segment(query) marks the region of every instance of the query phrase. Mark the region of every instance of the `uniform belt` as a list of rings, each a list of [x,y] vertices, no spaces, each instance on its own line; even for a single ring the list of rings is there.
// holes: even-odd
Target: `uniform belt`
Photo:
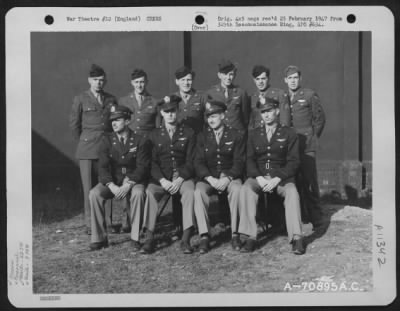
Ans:
[[[265,167],[268,171],[268,169],[272,169],[281,168],[282,166],[277,163],[266,162],[265,165]]]

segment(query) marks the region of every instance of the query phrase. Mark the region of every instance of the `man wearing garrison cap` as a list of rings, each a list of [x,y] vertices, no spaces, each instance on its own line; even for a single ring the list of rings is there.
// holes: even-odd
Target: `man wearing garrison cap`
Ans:
[[[249,123],[250,111],[250,104],[248,96],[244,90],[233,84],[236,74],[237,68],[230,60],[222,60],[217,67],[219,67],[217,75],[219,79],[219,83],[207,91],[207,93],[211,98],[225,103],[227,107],[224,120],[226,124],[244,133],[246,132]]]
[[[78,142],[76,153],[76,157],[79,161],[81,177],[83,187],[84,203],[84,216],[87,233],[90,234],[90,207],[88,195],[91,188],[97,184],[97,167],[99,148],[102,137],[104,133],[110,133],[112,129],[109,121],[110,109],[118,104],[115,97],[103,90],[106,83],[106,73],[102,68],[94,64],[90,67],[88,82],[90,86],[89,90],[85,91],[74,98],[70,118],[70,126],[74,137]],[[111,205],[108,204],[106,210],[106,224],[111,227]]]
[[[105,201],[113,198],[119,200],[123,200],[124,212],[128,214],[128,222],[130,229],[133,250],[138,251],[141,247],[139,243],[140,222],[143,217],[143,213],[145,196],[145,188],[144,184],[147,182],[150,168],[151,149],[150,142],[145,138],[131,131],[128,126],[131,114],[129,108],[122,106],[118,106],[117,108],[113,108],[110,117],[114,133],[110,135],[105,135],[102,139],[99,155],[99,184],[92,189],[89,194],[92,215],[92,219],[91,223],[92,231],[90,250],[97,250],[108,246],[108,239],[106,229],[104,225],[104,207]]]
[[[258,198],[260,194],[270,192],[276,192],[280,196],[284,197],[285,217],[289,240],[292,245],[292,251],[296,254],[303,254],[305,250],[303,243],[301,224],[301,217],[299,196],[295,184],[295,178],[299,165],[298,137],[293,129],[279,123],[279,102],[272,98],[260,98],[257,106],[265,125],[249,131],[247,146],[247,174],[248,178],[241,189],[240,196],[240,204],[241,208],[239,228],[239,232],[247,236],[245,244],[241,251],[246,252],[252,252],[256,247],[257,235],[256,210]]]
[[[300,153],[300,166],[297,183],[301,199],[303,220],[305,223],[312,222],[314,229],[320,228],[323,224],[321,207],[319,203],[319,189],[316,165],[316,153],[318,145],[318,140],[323,130],[325,123],[325,115],[319,98],[315,91],[301,87],[301,70],[296,66],[288,66],[285,71],[285,76],[284,80],[288,87],[288,95],[290,100],[291,118],[291,125],[296,131],[299,137]]]
[[[289,99],[287,95],[283,90],[276,88],[270,87],[270,69],[262,65],[255,65],[252,70],[252,76],[257,90],[251,97],[251,113],[249,125],[249,130],[263,125],[262,118],[256,106],[257,103],[260,98],[263,97],[273,98],[279,102],[280,120],[281,124],[290,126],[290,116]]]
[[[175,75],[175,82],[179,89],[175,94],[183,99],[178,103],[178,123],[182,123],[192,128],[196,134],[203,130],[204,124],[204,113],[206,98],[206,94],[196,91],[193,87],[193,82],[195,77],[195,73],[189,68],[184,66],[176,70]]]
[[[164,195],[171,195],[180,198],[182,206],[182,214],[183,234],[181,244],[181,248],[184,253],[192,253],[193,250],[190,244],[190,239],[193,233],[194,219],[194,181],[193,183],[194,171],[193,162],[195,142],[195,134],[193,130],[184,124],[177,124],[177,114],[178,104],[181,100],[180,96],[172,95],[164,98],[160,104],[160,111],[165,123],[152,131],[149,136],[152,146],[151,179],[146,191],[147,196],[145,206],[144,224],[143,225],[146,229],[146,241],[142,248],[142,253],[152,253],[155,249],[153,232],[155,228],[158,208],[158,203]]]
[[[131,75],[131,84],[133,87],[133,91],[125,97],[120,98],[119,105],[128,107],[132,112],[131,121],[129,127],[135,132],[147,136],[157,125],[160,122],[157,102],[147,90],[148,79],[147,74],[143,69],[134,69]]]
[[[238,232],[238,226],[240,210],[239,200],[240,190],[242,183],[241,179],[243,175],[245,163],[245,140],[243,136],[239,131],[224,124],[226,106],[223,102],[215,101],[210,101],[206,103],[206,116],[209,127],[197,136],[196,150],[194,164],[195,162],[196,177],[200,180],[196,183],[195,196],[195,213],[197,221],[199,233],[201,237],[200,244],[200,253],[206,253],[209,249],[209,226],[208,209],[210,201],[209,196],[214,193],[227,196],[231,214],[232,246],[234,250],[240,250],[241,244]]]

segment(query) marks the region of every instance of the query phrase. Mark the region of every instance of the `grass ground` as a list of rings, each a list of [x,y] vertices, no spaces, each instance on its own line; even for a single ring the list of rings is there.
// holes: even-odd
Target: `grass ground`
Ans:
[[[200,255],[198,251],[190,255],[183,255],[179,248],[179,241],[173,241],[170,215],[162,217],[158,226],[158,246],[155,254],[147,255],[132,252],[130,245],[129,234],[117,234],[108,236],[111,243],[109,248],[94,252],[88,252],[89,238],[84,232],[83,218],[80,214],[64,220],[48,223],[34,222],[33,235],[33,293],[57,293],[61,294],[82,293],[192,293],[318,291],[314,286],[305,286],[289,289],[286,285],[307,284],[302,282],[314,282],[323,281],[339,284],[356,282],[358,291],[372,291],[372,210],[338,204],[324,204],[325,230],[317,234],[312,232],[311,225],[304,225],[303,229],[308,245],[306,254],[301,256],[292,255],[286,236],[264,234],[260,235],[260,247],[250,255],[232,251],[229,241],[229,232],[221,223],[213,227],[214,240],[212,249],[208,254]],[[198,246],[198,235],[191,239],[194,246]]]

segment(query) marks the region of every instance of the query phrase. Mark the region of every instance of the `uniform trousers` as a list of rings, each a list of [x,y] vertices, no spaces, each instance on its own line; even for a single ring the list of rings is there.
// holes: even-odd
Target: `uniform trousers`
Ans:
[[[240,196],[240,201],[241,209],[239,227],[239,232],[247,235],[256,239],[257,233],[256,214],[258,198],[263,191],[255,178],[248,178],[241,189]],[[285,217],[289,240],[291,242],[294,235],[302,235],[301,224],[301,216],[299,196],[296,187],[294,183],[288,183],[283,186],[277,185],[276,190],[278,195],[284,197]]]
[[[319,204],[319,187],[318,183],[316,163],[315,152],[308,152],[301,155],[300,162],[300,167],[296,182],[299,192],[301,201],[303,221],[306,223],[310,222],[314,225],[318,225],[321,221],[322,215],[321,208]]]
[[[199,234],[204,234],[209,232],[210,227],[209,223],[208,210],[210,202],[210,195],[218,193],[218,191],[206,182],[201,181],[197,182],[195,191],[194,196],[195,200],[194,209],[198,227]],[[227,195],[230,210],[231,220],[231,227],[232,233],[238,232],[238,223],[240,211],[240,207],[239,202],[240,191],[242,183],[240,179],[236,179],[231,181],[227,188],[222,194]]]
[[[144,214],[143,227],[144,227],[153,232],[155,228],[158,208],[158,202],[162,199],[164,195],[169,194],[162,186],[154,183],[150,183],[146,190],[146,198],[144,210]],[[182,220],[183,230],[190,228],[194,225],[194,190],[195,186],[193,180],[185,180],[182,184],[177,194],[174,195],[179,195],[181,199],[182,209]]]
[[[107,234],[105,218],[105,201],[111,199],[115,196],[108,187],[100,183],[99,183],[89,192],[89,199],[91,207],[91,228],[92,232],[91,239],[92,242],[102,242],[107,238]],[[141,184],[135,184],[125,198],[123,199],[126,206],[129,206],[128,211],[131,228],[131,239],[137,241],[139,240],[140,226],[143,216],[143,212],[145,200],[145,187]]]
[[[79,160],[81,179],[83,188],[84,202],[84,216],[85,224],[88,229],[91,227],[91,218],[90,220],[91,213],[91,209],[89,199],[89,191],[97,184],[98,174],[98,159],[81,159]],[[111,226],[112,222],[112,201],[108,201],[105,207],[106,222],[107,226]]]

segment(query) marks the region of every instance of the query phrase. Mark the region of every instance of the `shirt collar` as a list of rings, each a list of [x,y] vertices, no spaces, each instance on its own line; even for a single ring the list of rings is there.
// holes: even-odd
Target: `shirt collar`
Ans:
[[[221,134],[222,133],[224,129],[224,125],[222,125],[219,129],[215,130],[213,130],[214,134]]]
[[[272,130],[275,130],[276,129],[278,124],[276,123],[274,123],[274,124],[270,126],[266,125],[265,126],[266,130],[270,130],[268,129]]]
[[[103,95],[103,91],[101,91],[97,93],[93,91],[91,90],[93,89],[89,89],[89,90],[93,95],[96,99],[98,96],[99,95]]]
[[[167,130],[167,131],[171,129],[174,131],[176,130],[177,126],[176,125],[172,125],[167,123],[165,123],[165,127]]]
[[[120,134],[116,133],[117,136],[120,141],[121,137],[123,137],[125,141],[126,141],[126,140],[128,137],[128,132],[126,131],[124,132],[123,132]]]

